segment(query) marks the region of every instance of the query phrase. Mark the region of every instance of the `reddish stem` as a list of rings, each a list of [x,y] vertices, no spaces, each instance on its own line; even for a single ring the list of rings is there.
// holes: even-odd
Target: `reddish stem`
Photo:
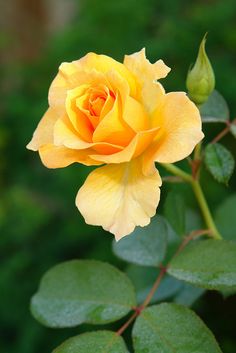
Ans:
[[[140,315],[143,310],[147,307],[160,284],[162,279],[166,273],[169,265],[169,262],[166,267],[160,265],[160,271],[157,278],[154,283],[149,293],[143,303],[143,304],[135,308],[134,307],[134,312],[132,315],[116,333],[119,336],[123,334],[123,333],[136,318]],[[172,258],[172,259],[178,255],[186,246],[190,241],[198,237],[206,234],[211,235],[211,231],[208,229],[200,229],[202,230],[197,230],[192,232],[187,236],[183,239],[183,241]]]
[[[115,333],[119,336],[123,334],[123,333],[128,327],[135,319],[139,314],[140,312],[137,310],[135,310],[135,312],[133,314],[128,320],[128,321]]]
[[[229,121],[226,122],[226,126],[211,142],[211,144],[216,143],[220,140],[230,131],[230,128],[231,122]]]

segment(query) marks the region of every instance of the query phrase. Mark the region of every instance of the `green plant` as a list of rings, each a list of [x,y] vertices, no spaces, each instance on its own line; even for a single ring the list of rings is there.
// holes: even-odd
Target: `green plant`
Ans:
[[[153,352],[178,353],[201,352],[222,352],[211,332],[194,312],[184,306],[181,297],[187,292],[190,305],[205,289],[217,290],[225,294],[236,293],[236,244],[232,241],[223,239],[209,208],[201,184],[200,175],[203,161],[211,174],[218,182],[227,184],[234,169],[234,160],[232,154],[218,142],[229,131],[235,136],[235,123],[229,119],[228,107],[222,96],[216,91],[208,92],[209,97],[204,104],[199,107],[203,123],[223,122],[227,126],[209,143],[204,146],[200,143],[196,147],[192,157],[188,158],[190,172],[172,164],[162,164],[162,167],[175,176],[166,176],[165,181],[187,183],[192,189],[202,214],[205,226],[201,224],[194,229],[187,230],[185,207],[181,196],[175,194],[167,198],[165,209],[166,218],[158,216],[145,228],[136,230],[131,234],[113,245],[113,251],[118,257],[139,267],[129,267],[126,275],[110,265],[102,262],[90,260],[74,260],[62,263],[54,267],[45,274],[40,284],[38,292],[33,296],[31,303],[32,314],[40,323],[52,328],[71,327],[84,323],[96,325],[105,324],[116,321],[132,312],[126,322],[115,332],[102,330],[88,333],[71,338],[55,349],[55,353],[79,352],[84,353],[94,350],[105,353],[128,352],[122,336],[125,330],[135,321],[132,332],[133,344],[135,353]],[[164,292],[164,282],[166,287]]]

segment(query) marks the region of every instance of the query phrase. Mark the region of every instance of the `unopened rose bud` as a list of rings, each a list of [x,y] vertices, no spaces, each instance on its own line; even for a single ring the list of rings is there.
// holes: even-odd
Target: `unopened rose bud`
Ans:
[[[188,91],[189,96],[192,101],[196,104],[200,105],[204,103],[208,98],[214,89],[215,85],[215,76],[212,67],[205,50],[206,36],[205,35],[200,45],[197,58],[193,68],[189,70],[187,77],[186,84]]]

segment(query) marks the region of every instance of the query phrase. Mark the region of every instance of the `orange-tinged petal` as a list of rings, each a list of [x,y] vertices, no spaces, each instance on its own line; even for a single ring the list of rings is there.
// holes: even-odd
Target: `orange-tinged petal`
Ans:
[[[117,96],[115,101],[113,107],[107,115],[101,120],[93,134],[93,142],[106,142],[122,146],[125,146],[131,141],[135,134],[133,130],[121,119],[122,109],[120,100],[118,96]]]
[[[57,75],[54,79],[49,89],[49,105],[53,107],[60,107],[61,109],[65,109],[65,102],[67,95],[67,91],[78,87],[82,85],[99,84],[107,84],[107,80],[104,74],[95,70],[91,67],[91,71],[86,71],[77,63],[80,61],[75,61],[71,63],[62,63],[59,68],[59,71]]]
[[[101,111],[100,120],[104,118],[112,108],[114,104],[115,98],[113,96],[109,95],[107,98]]]
[[[204,135],[201,129],[202,126],[199,111],[197,108],[183,92],[173,92],[165,95],[165,97],[157,109],[153,114],[153,122],[154,126],[160,126],[160,128],[154,142],[145,153],[145,160],[147,165],[155,161],[163,163],[173,163],[183,159],[189,155],[190,155],[195,146],[203,139]]]
[[[37,151],[41,146],[49,143],[53,143],[53,132],[54,126],[56,122],[59,118],[60,116],[57,110],[52,108],[49,108],[44,115],[40,121],[33,135],[32,139],[27,146],[28,149],[35,151]]]
[[[83,92],[80,87],[74,89],[67,92],[66,105],[66,111],[70,120],[71,120],[73,126],[79,133],[85,141],[90,142],[92,141],[93,127],[89,119],[88,118],[79,108],[78,100],[82,98],[80,96]]]
[[[64,116],[56,121],[54,128],[54,144],[57,146],[63,145],[69,148],[76,149],[85,149],[90,147],[91,143],[84,141],[79,134],[74,128],[72,124],[67,115],[64,115]]]
[[[170,70],[170,68],[164,64],[163,60],[159,60],[153,64],[152,65],[146,57],[145,51],[145,47],[142,50],[138,52],[131,55],[126,55],[124,59],[124,64],[134,75],[139,82],[142,83],[146,81],[154,81],[166,77]]]
[[[50,168],[60,168],[65,167],[73,163],[78,162],[76,163],[81,163],[88,166],[93,165],[99,165],[102,163],[92,160],[89,155],[92,152],[89,150],[77,150],[69,149],[63,146],[56,146],[51,144],[47,144],[39,148],[39,154],[43,164],[47,167]]]
[[[90,149],[90,154],[97,152],[104,154],[109,154],[118,152],[124,148],[113,144],[105,143],[89,143],[82,140],[77,131],[75,131],[70,121],[66,115],[64,117],[59,119],[56,123],[54,129],[54,144],[57,146],[63,146],[72,149],[76,149],[80,150],[84,149],[93,148],[94,150]]]
[[[114,234],[117,240],[131,233],[136,226],[144,226],[150,223],[150,217],[154,216],[156,211],[160,196],[160,190],[161,180],[158,172],[156,169],[153,174],[145,177],[142,172],[142,163],[140,159],[136,159],[131,162],[127,163],[105,166],[97,169],[90,174],[76,196],[76,204],[85,219],[86,223],[94,225],[100,225],[106,230]]]
[[[95,152],[95,151],[99,153],[100,154],[104,155],[108,155],[115,154],[123,150],[123,147],[113,144],[103,142],[101,143],[94,143],[90,145],[93,147],[93,151],[91,153],[91,157]]]
[[[78,61],[77,63],[83,67],[83,69],[88,70],[92,68],[96,70],[105,74],[109,72],[110,71],[117,72],[124,80],[128,82],[131,94],[131,95],[135,95],[136,93],[136,83],[134,78],[131,72],[121,63],[105,55],[100,55],[93,53],[88,53],[88,54]]]
[[[126,123],[136,132],[137,132],[148,129],[149,128],[151,124],[150,123],[149,117],[142,104],[130,96],[128,96],[125,103],[124,102],[123,113],[123,118]]]
[[[133,158],[138,156],[151,144],[157,133],[159,129],[160,128],[154,128],[152,129],[137,133],[133,139],[128,146],[123,149],[122,151],[115,153],[111,155],[96,155],[92,154],[91,157],[95,160],[100,161],[106,163],[121,163],[130,161]]]

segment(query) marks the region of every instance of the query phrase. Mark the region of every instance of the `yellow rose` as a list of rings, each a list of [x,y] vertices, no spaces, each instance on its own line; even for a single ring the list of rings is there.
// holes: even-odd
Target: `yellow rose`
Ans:
[[[160,60],[153,64],[147,60],[144,49],[137,53],[125,57],[123,65],[107,56],[90,53],[81,59],[70,63],[64,63],[60,66],[58,74],[52,83],[49,92],[49,107],[38,126],[27,148],[39,152],[43,164],[50,169],[64,167],[76,162],[88,165],[106,165],[96,169],[91,173],[77,194],[76,204],[88,224],[99,225],[114,234],[117,240],[132,232],[136,226],[146,226],[150,221],[150,217],[154,216],[160,197],[161,178],[153,162],[170,163],[175,162],[188,156],[196,145],[203,137],[199,112],[197,108],[183,92],[172,92],[166,94],[163,87],[157,80],[165,77],[170,69]]]

